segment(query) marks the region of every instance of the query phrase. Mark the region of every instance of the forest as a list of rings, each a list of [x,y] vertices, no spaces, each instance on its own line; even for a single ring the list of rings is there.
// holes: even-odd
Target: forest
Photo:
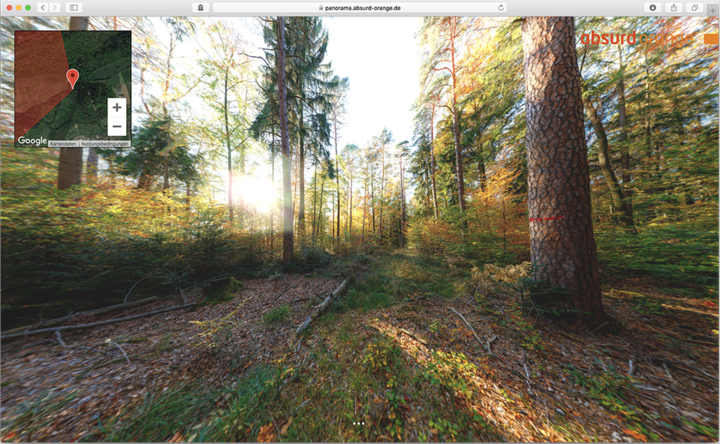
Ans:
[[[250,18],[144,17],[2,17],[0,90],[2,351],[0,437],[7,442],[139,441],[143,442],[408,441],[696,442],[718,440],[718,113],[718,44],[705,44],[702,35],[718,32],[718,17],[425,17],[419,18],[271,17]],[[27,148],[14,145],[14,34],[14,30],[132,31],[132,146],[127,148]],[[367,33],[368,43],[355,42],[358,28]],[[612,37],[634,35],[635,44]]]

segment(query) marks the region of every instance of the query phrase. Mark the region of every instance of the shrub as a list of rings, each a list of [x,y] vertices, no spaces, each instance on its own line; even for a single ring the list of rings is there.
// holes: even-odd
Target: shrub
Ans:
[[[264,323],[269,326],[276,325],[285,322],[290,319],[291,309],[288,304],[283,306],[274,308],[268,311],[264,316]]]

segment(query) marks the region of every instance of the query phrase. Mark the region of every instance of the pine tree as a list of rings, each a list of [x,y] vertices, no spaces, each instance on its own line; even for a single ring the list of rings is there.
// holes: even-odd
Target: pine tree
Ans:
[[[528,17],[522,25],[526,98],[528,177],[528,206],[530,219],[531,253],[532,262],[539,266],[535,277],[569,292],[562,302],[569,308],[579,310],[575,320],[593,327],[601,326],[606,320],[602,306],[596,247],[593,230],[588,166],[583,117],[581,82],[576,53],[574,17]]]

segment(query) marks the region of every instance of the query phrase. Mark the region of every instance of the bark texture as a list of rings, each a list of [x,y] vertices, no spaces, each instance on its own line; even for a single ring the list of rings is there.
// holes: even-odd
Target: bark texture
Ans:
[[[601,118],[589,96],[584,95],[582,100],[591,123],[595,131],[598,143],[598,160],[600,168],[611,195],[613,208],[620,213],[620,220],[623,225],[627,227],[633,227],[633,220],[632,215],[626,203],[622,187],[619,183],[612,169],[608,138]]]
[[[75,147],[60,148],[58,172],[58,190],[64,190],[82,183],[83,155],[83,148]],[[75,30],[84,31],[88,29],[88,17],[73,17],[70,19],[69,30]]]
[[[293,216],[290,161],[288,128],[287,107],[286,99],[287,95],[285,72],[285,21],[284,17],[277,17],[277,36],[276,60],[278,76],[278,98],[280,123],[282,158],[283,180],[283,211],[284,215],[283,228],[283,262],[289,262],[294,260],[293,231]]]
[[[68,189],[74,185],[78,185],[82,183],[83,155],[83,148],[73,147],[60,148],[58,172],[58,189],[63,190]]]
[[[536,279],[547,281],[549,285],[566,289],[567,293],[560,296],[562,305],[581,310],[574,320],[592,327],[599,326],[605,322],[598,274],[597,255],[592,223],[588,160],[584,129],[580,74],[577,63],[574,22],[573,17],[528,17],[522,26],[526,96],[528,175],[528,207],[529,211],[532,261],[540,266],[535,275]]]

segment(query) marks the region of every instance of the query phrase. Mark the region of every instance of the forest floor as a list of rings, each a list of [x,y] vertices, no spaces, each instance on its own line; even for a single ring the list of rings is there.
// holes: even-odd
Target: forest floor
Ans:
[[[718,441],[718,307],[711,299],[693,299],[668,289],[660,282],[643,279],[606,280],[603,286],[605,310],[627,329],[619,334],[603,335],[585,330],[571,330],[559,320],[521,312],[518,298],[472,294],[468,272],[453,260],[398,251],[371,256],[353,264],[355,278],[345,296],[303,333],[299,349],[290,343],[296,329],[322,298],[343,280],[328,273],[276,275],[271,279],[241,279],[243,286],[232,300],[61,335],[63,344],[53,336],[37,336],[9,342],[2,346],[2,441],[172,441],[598,441]],[[182,304],[177,296],[129,310],[129,316]],[[71,325],[125,316],[125,312],[72,320]],[[192,302],[203,298],[199,292],[190,296]],[[200,336],[213,329],[213,337]],[[459,315],[473,327],[476,336]]]

